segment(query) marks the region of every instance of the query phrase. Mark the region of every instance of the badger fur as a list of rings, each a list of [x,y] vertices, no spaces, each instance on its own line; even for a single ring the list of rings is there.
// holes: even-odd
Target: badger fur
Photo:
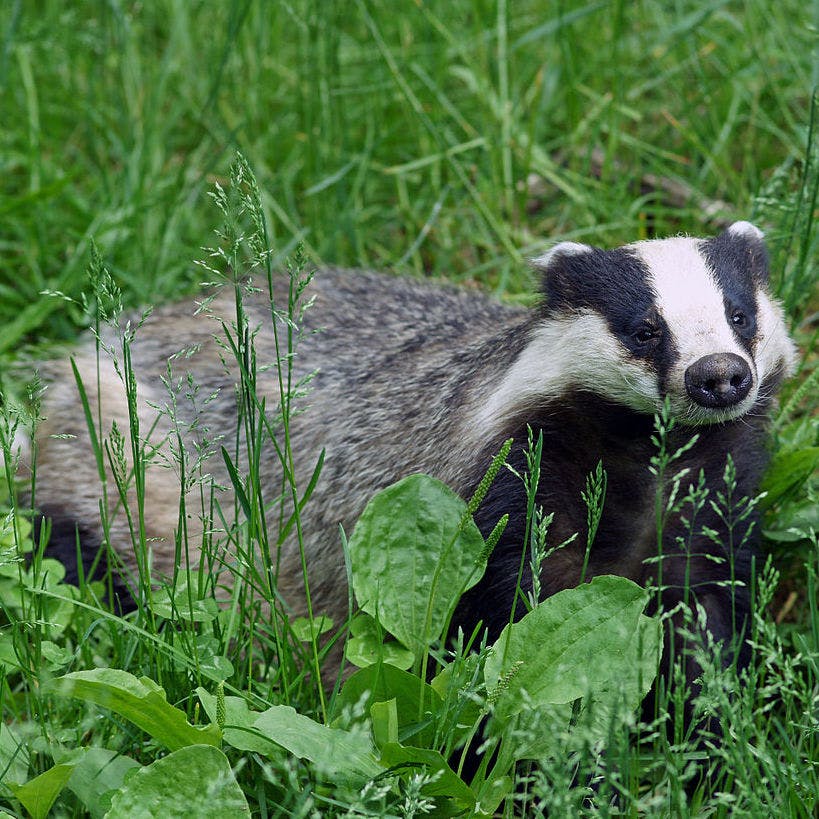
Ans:
[[[543,597],[581,582],[588,512],[580,493],[599,460],[608,474],[607,497],[584,577],[614,572],[644,584],[657,577],[656,478],[649,469],[654,418],[666,398],[678,423],[672,447],[700,435],[674,466],[718,488],[729,452],[737,468],[737,497],[753,495],[766,462],[766,412],[795,355],[780,309],[769,293],[767,255],[760,230],[740,221],[715,238],[652,239],[609,251],[564,241],[533,262],[543,281],[543,303],[531,310],[503,306],[479,294],[378,274],[328,269],[317,273],[309,291],[315,302],[302,319],[303,337],[293,360],[295,380],[314,374],[302,410],[291,418],[291,440],[302,487],[323,449],[327,453],[319,481],[301,516],[313,607],[343,623],[349,600],[338,524],[349,533],[372,493],[413,472],[429,472],[469,498],[504,439],[515,438],[509,464],[521,473],[528,430],[543,434],[543,460],[537,500],[553,516],[551,543],[581,536],[543,562],[541,584]],[[170,353],[196,346],[198,353],[174,362],[176,372],[190,369],[202,396],[219,392],[202,415],[212,432],[235,429],[234,373],[227,372],[214,335],[219,327],[178,304],[157,309],[140,329],[132,346],[141,431],[156,451],[146,477],[145,521],[156,573],[173,572],[180,481],[164,458],[174,437],[168,417],[156,410],[169,402],[162,380]],[[37,506],[52,522],[52,548],[71,564],[78,532],[84,555],[94,555],[104,538],[99,515],[100,481],[74,379],[68,365],[54,365],[38,438]],[[679,516],[666,522],[663,567],[663,605],[670,608],[683,599],[686,580],[715,638],[729,641],[748,615],[752,544],[743,531],[729,534],[716,512],[705,506],[691,538]],[[469,629],[481,621],[493,640],[509,618],[520,563],[526,508],[524,488],[512,471],[502,471],[475,517],[486,536],[505,512],[511,520],[490,559],[484,579],[463,598],[454,622]],[[99,400],[105,436],[115,423],[128,434],[127,407],[121,382],[110,364],[102,369],[98,390],[95,347],[90,340],[74,356],[93,408]],[[287,541],[281,555],[279,591],[297,613],[303,605],[302,568],[295,543]],[[260,297],[244,305],[261,330],[256,340],[258,361],[275,362],[267,299]],[[115,509],[110,524],[111,544],[131,570],[134,564],[127,518]],[[261,465],[270,501],[280,493],[281,473],[271,451]],[[276,368],[259,373],[258,391],[277,403]],[[223,487],[230,485],[219,457],[212,457],[205,467]],[[234,307],[227,296],[216,297],[212,312],[229,319]],[[192,516],[187,522],[188,544],[199,543],[203,523]],[[197,413],[181,399],[175,412],[191,424]],[[730,542],[738,545],[731,568],[725,560]],[[722,545],[702,533],[706,527],[721,535]],[[231,496],[225,491],[220,504],[227,510]]]

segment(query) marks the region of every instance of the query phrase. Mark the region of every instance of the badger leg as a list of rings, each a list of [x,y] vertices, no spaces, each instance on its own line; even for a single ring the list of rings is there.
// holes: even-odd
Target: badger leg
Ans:
[[[50,508],[46,506],[40,510],[43,514],[36,518],[34,528],[34,541],[39,543],[42,526],[48,525],[48,541],[43,556],[57,559],[66,569],[64,581],[79,587],[81,578],[86,582],[105,581],[105,598],[110,597],[109,602],[118,614],[125,614],[135,609],[136,605],[128,585],[117,567],[110,567],[106,551],[93,529],[76,520],[69,514],[55,507]]]

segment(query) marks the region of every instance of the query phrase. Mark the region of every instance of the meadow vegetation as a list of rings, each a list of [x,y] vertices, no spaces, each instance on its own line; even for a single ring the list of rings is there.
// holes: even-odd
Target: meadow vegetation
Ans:
[[[610,816],[814,816],[819,798],[819,554],[816,198],[819,191],[819,2],[639,2],[308,2],[10,2],[0,10],[0,342],[4,511],[0,542],[0,807],[13,816],[147,815],[155,802],[164,816]],[[704,679],[695,714],[721,714],[722,733],[694,735],[680,719],[685,674],[660,683],[650,711],[639,707],[657,669],[658,623],[642,613],[650,593],[623,579],[602,578],[538,604],[493,647],[470,634],[454,647],[441,642],[459,594],[478,580],[489,549],[470,517],[481,496],[462,500],[431,478],[410,477],[375,498],[354,532],[341,533],[351,581],[349,621],[292,617],[275,592],[275,548],[299,526],[286,504],[265,495],[252,447],[274,446],[285,468],[286,492],[308,504],[311,485],[296,485],[286,429],[303,390],[288,380],[290,354],[297,348],[302,285],[324,264],[385,269],[482,288],[508,300],[531,302],[536,288],[525,260],[560,238],[608,246],[658,234],[709,235],[739,217],[765,229],[775,284],[802,355],[774,418],[772,463],[759,499],[734,498],[731,462],[715,494],[673,469],[675,453],[665,446],[673,418],[657,416],[653,468],[665,478],[657,515],[713,504],[734,521],[757,505],[763,509],[764,550],[756,569],[753,667],[741,674],[720,662],[721,648],[705,641],[696,652]],[[184,481],[201,486],[199,513],[228,532],[204,544],[210,559],[163,582],[151,573],[147,544],[134,509],[139,572],[131,584],[136,610],[122,618],[105,599],[105,582],[66,584],[62,566],[44,555],[48,529],[36,526],[36,473],[14,480],[15,435],[36,425],[40,391],[32,360],[62,350],[84,327],[120,326],[114,350],[128,385],[129,310],[195,294],[201,282],[234,289],[237,323],[222,327],[224,351],[240,363],[236,429],[212,447],[228,470],[237,504],[223,511],[199,464],[176,464]],[[280,339],[281,394],[255,394],[253,342],[241,306],[247,275],[264,291],[277,270],[291,277],[290,303],[270,307],[290,320]],[[530,505],[526,559],[537,565],[548,548],[549,511]],[[130,435],[97,428],[88,458],[114,463]],[[147,454],[136,442],[133,471],[114,468],[113,496],[139,477]],[[600,515],[605,475],[598,471],[585,488],[590,522]],[[422,551],[434,583],[421,591],[407,581]],[[343,679],[329,661],[340,644],[358,670]],[[431,517],[440,522],[441,541],[412,550]],[[527,485],[534,485],[542,441],[530,440]],[[385,545],[379,523],[389,514],[401,535]],[[196,384],[168,384],[180,401]]]

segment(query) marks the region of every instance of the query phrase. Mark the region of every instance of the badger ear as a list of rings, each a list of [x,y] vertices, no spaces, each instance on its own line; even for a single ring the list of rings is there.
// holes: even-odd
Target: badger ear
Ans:
[[[585,261],[594,252],[594,248],[588,245],[566,241],[554,246],[540,256],[531,260],[532,266],[541,276],[541,292],[545,302],[544,307],[548,310],[575,303],[577,299],[578,288],[582,288],[582,280],[584,276]]]
[[[541,255],[532,259],[531,263],[534,269],[545,276],[548,276],[553,268],[558,266],[559,262],[564,261],[569,257],[581,255],[591,252],[594,249],[589,245],[568,241],[558,243]]]
[[[769,279],[769,270],[767,249],[764,240],[764,234],[759,228],[747,221],[737,221],[728,226],[721,234],[710,241],[717,263],[726,262],[731,258],[737,262],[752,275],[754,280],[760,284],[766,284]]]
[[[753,241],[761,241],[765,238],[763,231],[749,221],[736,221],[726,228],[725,233],[737,238],[744,238]]]

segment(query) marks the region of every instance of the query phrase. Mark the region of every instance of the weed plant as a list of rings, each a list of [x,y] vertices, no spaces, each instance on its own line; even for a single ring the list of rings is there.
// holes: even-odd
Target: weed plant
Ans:
[[[226,365],[238,372],[235,429],[210,429],[207,390],[185,375],[184,354],[168,364],[165,407],[181,492],[175,574],[154,575],[144,524],[144,469],[158,453],[133,410],[128,430],[105,429],[96,406],[84,402],[94,458],[106,488],[100,519],[127,513],[137,562],[128,590],[137,608],[121,617],[115,591],[116,554],[100,552],[105,579],[67,584],[63,566],[46,556],[48,526],[36,527],[36,467],[22,487],[14,478],[19,436],[38,422],[40,384],[5,379],[0,441],[10,502],[0,535],[0,805],[14,816],[138,814],[156,798],[172,812],[219,816],[609,815],[814,816],[819,790],[819,669],[815,207],[819,188],[815,44],[818,4],[640,3],[559,4],[545,13],[541,4],[411,4],[398,15],[391,4],[248,3],[196,8],[184,3],[84,5],[7,3],[0,68],[3,155],[0,349],[11,351],[24,339],[54,341],[90,324],[101,356],[113,356],[132,408],[136,381],[129,350],[143,315],[123,306],[176,297],[206,271],[209,286],[232,288],[237,313],[218,329]],[[287,427],[310,383],[294,383],[290,363],[297,348],[304,286],[321,260],[478,281],[501,294],[524,289],[521,260],[548,236],[615,244],[655,233],[707,232],[735,217],[751,217],[767,230],[774,275],[804,357],[774,422],[774,458],[760,498],[736,498],[731,463],[713,497],[694,476],[675,473],[670,418],[657,421],[658,541],[666,514],[684,509],[694,530],[705,503],[735,522],[758,505],[770,553],[757,567],[752,666],[739,675],[703,635],[697,609],[682,612],[703,678],[696,714],[721,714],[721,736],[693,736],[679,719],[686,694],[684,668],[660,685],[653,714],[642,716],[638,703],[657,673],[657,622],[642,613],[649,595],[626,581],[599,579],[572,592],[629,613],[628,629],[580,629],[599,663],[556,678],[553,655],[538,655],[534,682],[519,661],[536,644],[561,648],[564,597],[518,596],[520,622],[489,647],[474,633],[446,646],[442,640],[458,595],[476,581],[492,546],[474,530],[468,505],[431,480],[407,479],[373,500],[368,519],[405,508],[407,533],[420,514],[446,521],[447,536],[430,554],[437,582],[431,593],[407,599],[405,576],[391,578],[396,593],[372,607],[368,573],[374,555],[366,524],[343,538],[352,586],[348,621],[332,624],[310,605],[310,567],[303,562],[307,618],[293,618],[277,594],[278,550],[288,536],[301,543],[299,511],[321,477],[321,458],[303,486],[295,477]],[[268,292],[276,361],[257,361],[255,333],[242,306],[248,286]],[[524,561],[539,564],[551,548],[548,509],[537,509],[531,490]],[[605,496],[604,463],[588,480],[589,550]],[[265,495],[260,451],[275,452],[283,478],[275,498]],[[224,463],[235,502],[228,507],[207,475],[213,457]],[[213,212],[201,204],[209,187],[223,224],[198,268],[188,264],[208,244]],[[277,367],[279,394],[259,395],[254,381],[261,366]],[[359,670],[343,681],[334,662],[342,645]],[[533,439],[523,480],[533,488],[541,455]],[[287,304],[272,299],[274,270],[289,280]],[[204,520],[202,543],[193,543],[184,526],[190,514]],[[402,633],[399,606],[420,625]],[[245,155],[222,177],[235,146]]]

